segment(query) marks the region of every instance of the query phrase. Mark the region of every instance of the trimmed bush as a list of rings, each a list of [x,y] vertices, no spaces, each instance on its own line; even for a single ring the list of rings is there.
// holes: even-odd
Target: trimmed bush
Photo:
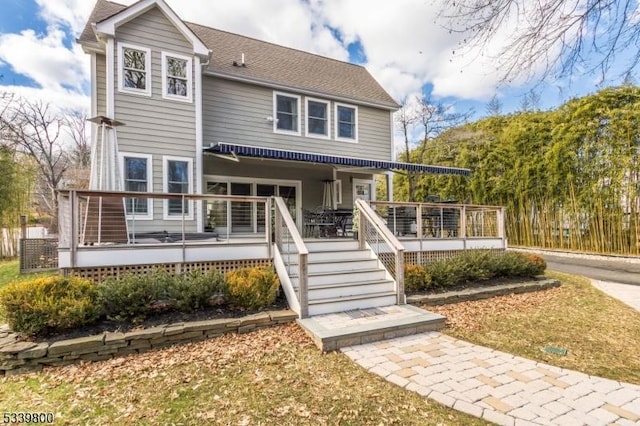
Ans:
[[[82,326],[93,322],[99,317],[100,311],[97,301],[97,292],[95,284],[88,280],[75,277],[69,277],[55,276],[15,282],[4,287],[0,292],[0,306],[9,325],[15,331],[32,335],[48,333]]]
[[[513,252],[496,253],[488,250],[474,250],[462,253],[458,256],[433,262],[425,266],[426,273],[431,279],[431,285],[437,287],[445,287],[463,284],[467,282],[474,282],[483,281],[494,278],[507,277],[532,277],[543,274],[547,264],[543,259],[536,255]],[[407,291],[412,291],[407,284],[406,285]]]
[[[431,286],[431,276],[427,272],[424,267],[419,265],[409,264],[405,264],[404,271],[404,275],[405,291],[410,292],[422,291],[425,290]]]
[[[190,312],[201,309],[209,305],[210,300],[214,295],[223,293],[225,288],[225,277],[219,272],[214,270],[207,272],[202,272],[198,270],[193,270],[176,278],[170,288],[170,292],[169,297],[174,304],[176,309],[182,312]]]
[[[268,267],[254,267],[252,268],[244,268],[228,272],[226,275],[226,291],[229,301],[234,304],[245,307],[255,309],[266,307],[272,305],[275,301],[277,290],[280,284],[277,276],[273,269]]]
[[[170,289],[175,279],[172,275],[160,269],[155,269],[151,273],[142,275],[127,274],[118,278],[114,277],[108,278],[98,285],[100,304],[107,318],[120,321],[125,320],[141,321],[154,311],[158,311],[158,305],[168,309],[170,305]]]

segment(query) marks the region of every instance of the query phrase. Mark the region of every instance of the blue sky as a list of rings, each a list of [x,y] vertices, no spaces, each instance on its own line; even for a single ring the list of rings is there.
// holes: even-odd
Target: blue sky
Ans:
[[[503,113],[519,110],[524,95],[532,88],[531,84],[516,82],[510,87],[500,86],[495,61],[469,53],[465,56],[453,55],[461,36],[453,36],[433,22],[439,9],[437,3],[418,0],[401,0],[375,3],[362,0],[274,0],[258,2],[251,0],[218,1],[198,0],[165,0],[185,20],[364,65],[396,100],[412,99],[424,91],[431,93],[433,99],[454,105],[457,111],[475,110],[475,119],[485,115],[487,102],[496,94],[503,105]],[[0,24],[0,85],[4,90],[17,92],[24,96],[41,99],[64,108],[89,110],[89,59],[74,42],[82,29],[94,4],[93,0],[2,0]],[[595,79],[587,76],[574,78],[571,84],[566,80],[551,82],[536,88],[540,95],[540,108],[552,108],[571,98],[594,92],[599,88]],[[496,52],[501,47],[497,44],[488,48]],[[131,4],[134,0],[119,0],[124,4]]]

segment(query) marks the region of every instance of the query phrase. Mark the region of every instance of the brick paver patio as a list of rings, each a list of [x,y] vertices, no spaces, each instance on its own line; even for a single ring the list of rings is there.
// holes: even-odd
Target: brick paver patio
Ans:
[[[397,385],[460,411],[503,425],[539,424],[548,425],[640,425],[640,386],[614,381],[548,365],[451,338],[438,332],[426,332],[420,334],[360,345],[342,348],[345,354],[363,367]]]

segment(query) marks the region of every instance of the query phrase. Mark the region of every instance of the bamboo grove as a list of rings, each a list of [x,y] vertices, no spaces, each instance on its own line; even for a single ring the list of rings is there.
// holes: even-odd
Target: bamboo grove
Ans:
[[[475,203],[504,205],[507,211],[506,226],[509,244],[602,253],[640,254],[640,87],[626,86],[604,89],[595,94],[570,101],[553,111],[522,112],[505,116],[493,116],[448,131],[428,142],[422,158],[415,158],[419,150],[412,151],[412,161],[469,168],[472,172],[470,177],[425,175],[419,177],[414,199],[423,200],[429,195],[436,194],[443,198]],[[395,199],[408,199],[407,176],[396,176]]]

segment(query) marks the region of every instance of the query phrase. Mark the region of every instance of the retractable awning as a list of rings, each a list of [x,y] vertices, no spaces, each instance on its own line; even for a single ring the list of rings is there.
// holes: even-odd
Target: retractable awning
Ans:
[[[346,166],[385,170],[399,170],[410,171],[434,174],[444,174],[461,175],[466,176],[470,174],[470,170],[461,168],[397,162],[338,156],[329,155],[296,151],[282,150],[253,146],[223,143],[218,143],[204,149],[205,152],[217,154],[226,154],[249,157],[305,162]]]

